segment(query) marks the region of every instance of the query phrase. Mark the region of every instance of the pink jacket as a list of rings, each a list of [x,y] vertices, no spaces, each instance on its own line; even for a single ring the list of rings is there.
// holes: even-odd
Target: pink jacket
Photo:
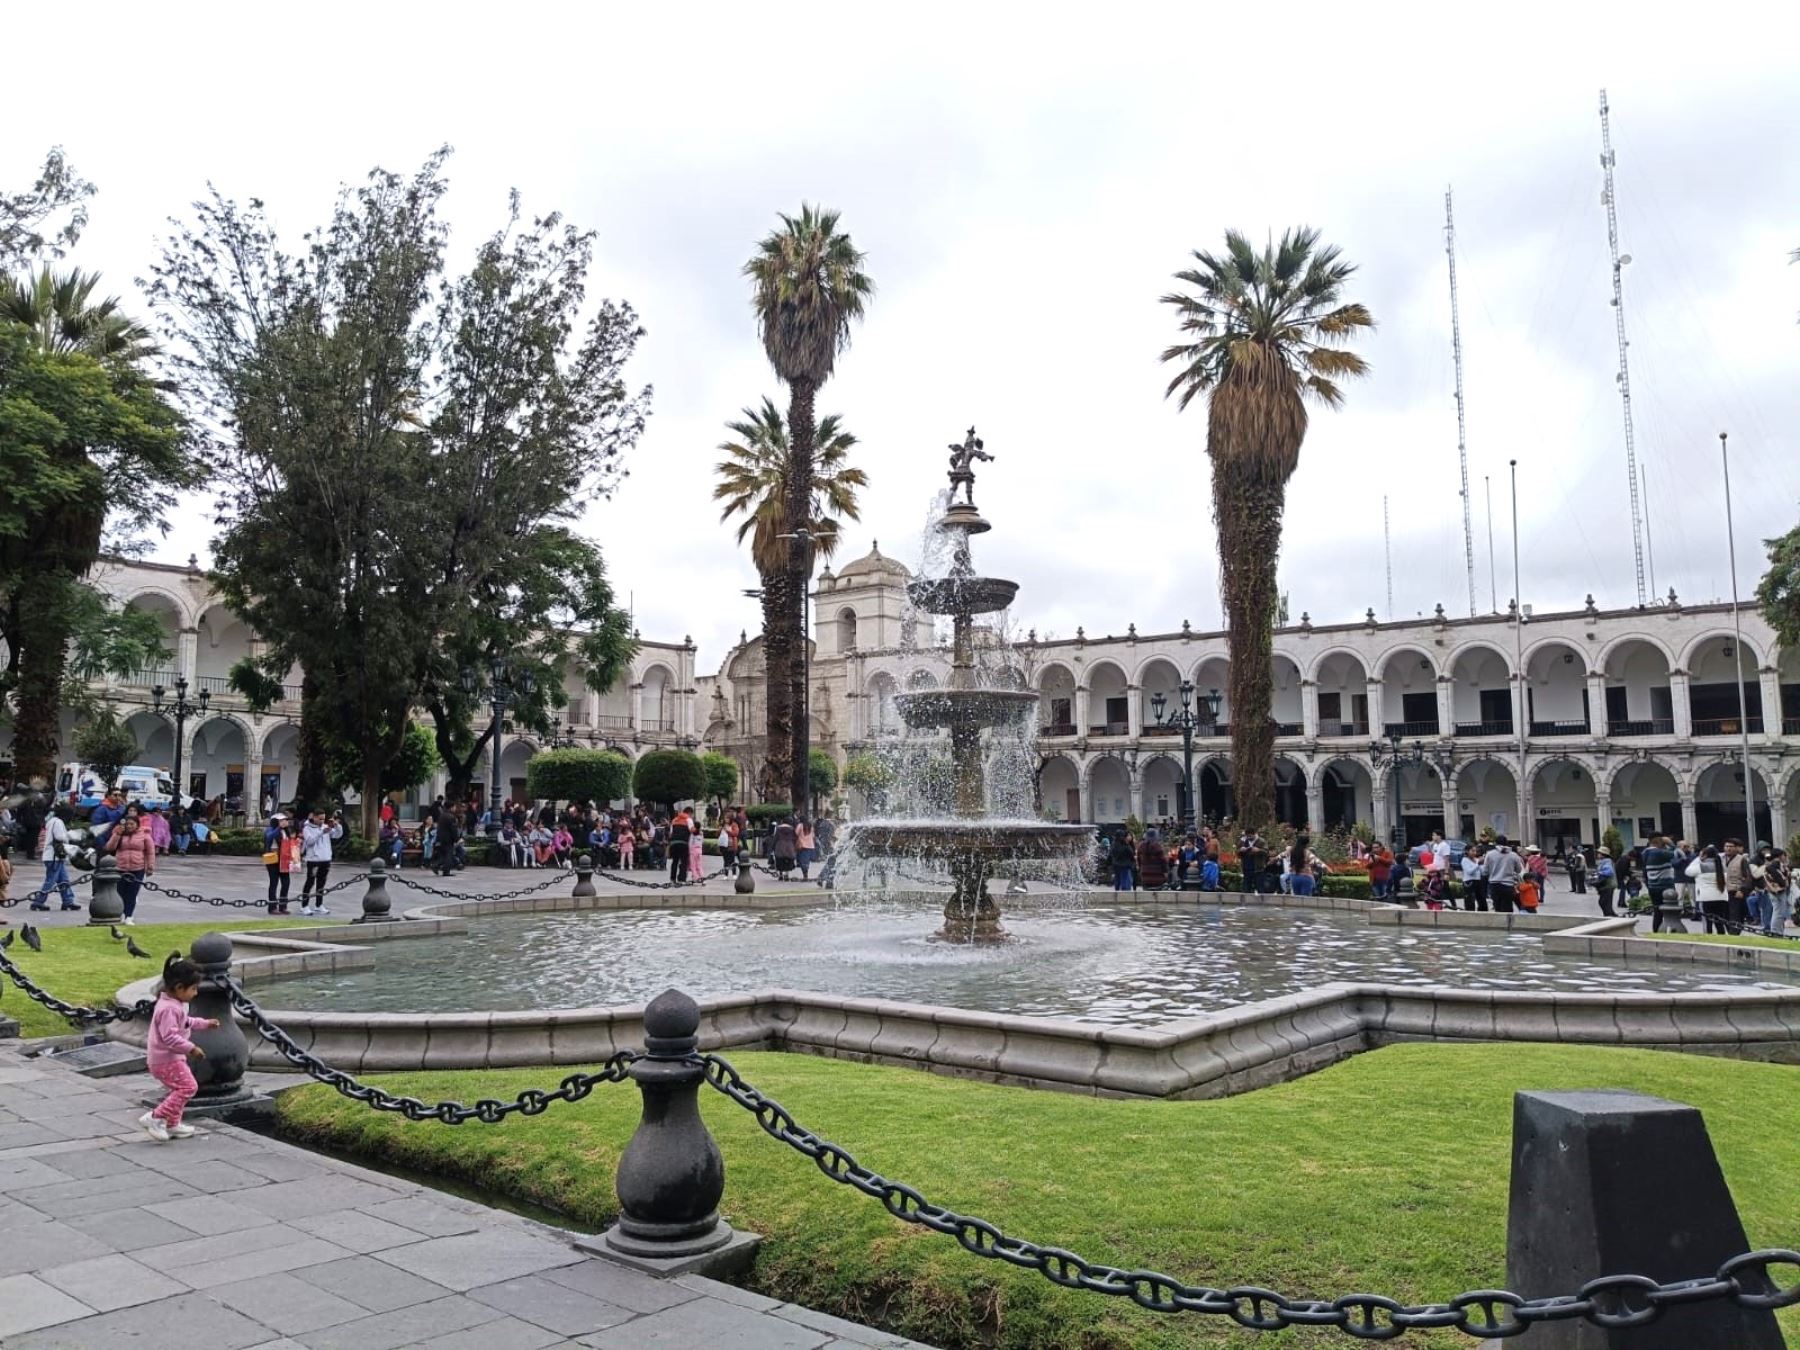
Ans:
[[[186,1004],[165,993],[158,997],[152,1016],[147,1043],[147,1065],[153,1071],[173,1063],[185,1060],[193,1045],[188,1032],[202,1028],[204,1019],[190,1017]]]

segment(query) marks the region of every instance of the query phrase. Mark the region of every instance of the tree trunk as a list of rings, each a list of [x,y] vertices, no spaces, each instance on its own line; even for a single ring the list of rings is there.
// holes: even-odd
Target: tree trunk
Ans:
[[[469,800],[475,772],[483,751],[493,733],[491,724],[477,736],[467,757],[457,757],[453,747],[453,727],[448,713],[441,703],[433,703],[428,710],[433,718],[435,744],[447,772],[446,801],[452,804]]]
[[[309,671],[302,672],[301,722],[297,748],[298,762],[295,800],[297,808],[302,814],[326,802],[328,787],[327,756],[322,724],[329,715],[323,705],[322,688],[317,678]]]
[[[808,686],[808,655],[811,638],[805,618],[815,548],[812,541],[794,540],[790,552],[790,593],[788,600],[796,643],[790,655],[792,723],[791,801],[797,810],[810,800],[810,690]],[[812,508],[816,430],[814,418],[815,385],[804,379],[792,383],[788,419],[790,454],[787,513],[790,531],[814,525]]]
[[[379,812],[383,794],[381,790],[381,773],[385,763],[373,762],[365,756],[361,797],[361,837],[372,842],[378,838],[380,826]]]
[[[1277,595],[1277,569],[1286,481],[1242,459],[1213,458],[1214,507],[1228,632],[1230,721],[1234,795],[1239,827],[1261,831],[1274,819],[1274,790],[1272,696],[1272,643]]]
[[[61,695],[69,636],[60,578],[46,577],[27,581],[19,599],[21,650],[18,656],[17,700],[12,755],[14,780],[53,782],[59,746]]]
[[[780,801],[790,789],[793,730],[791,667],[793,647],[785,595],[789,584],[786,570],[763,578],[766,741],[765,759],[759,789],[762,801]]]

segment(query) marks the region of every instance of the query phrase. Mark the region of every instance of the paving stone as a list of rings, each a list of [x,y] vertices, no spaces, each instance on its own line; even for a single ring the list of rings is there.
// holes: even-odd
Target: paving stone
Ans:
[[[558,1334],[513,1317],[504,1317],[498,1320],[419,1343],[407,1350],[538,1350],[542,1347],[567,1345],[571,1343]]]
[[[157,1165],[154,1169],[161,1174],[184,1183],[203,1193],[220,1194],[253,1188],[262,1188],[269,1184],[268,1179],[228,1161],[190,1159],[172,1155],[170,1162]],[[174,1155],[175,1149],[167,1152]]]
[[[498,1311],[457,1294],[298,1336],[312,1350],[393,1350],[498,1321],[503,1315]]]
[[[527,1276],[484,1286],[470,1291],[470,1298],[565,1336],[576,1336],[601,1330],[630,1320],[638,1314],[617,1305],[608,1303],[538,1276]]]
[[[0,1150],[7,1150],[35,1144],[53,1142],[68,1137],[39,1124],[21,1122],[17,1123],[0,1123]]]
[[[146,1248],[166,1245],[185,1236],[184,1229],[166,1219],[142,1209],[134,1208],[72,1218],[66,1225],[120,1252],[135,1252]]]
[[[275,1218],[289,1219],[349,1209],[365,1208],[388,1198],[390,1194],[371,1184],[350,1177],[328,1176],[289,1182],[272,1182],[252,1192],[242,1193],[241,1202]]]
[[[6,1350],[197,1350],[243,1350],[269,1341],[268,1329],[237,1312],[196,1294],[188,1295],[100,1314],[7,1339]]]
[[[151,1251],[146,1259],[158,1269],[170,1270],[202,1264],[236,1255],[288,1245],[312,1236],[286,1225],[273,1224],[232,1234],[197,1236],[186,1236],[184,1230],[171,1229],[171,1241]]]
[[[35,1217],[35,1221],[9,1223],[0,1242],[0,1274],[14,1274],[109,1255],[114,1250],[108,1243],[64,1224],[42,1218],[37,1211],[26,1211]]]
[[[187,1197],[195,1193],[192,1187],[155,1173],[140,1171],[132,1176],[88,1178],[16,1191],[13,1198],[59,1219],[143,1206],[147,1203]]]
[[[353,1252],[364,1254],[419,1242],[424,1238],[421,1233],[358,1211],[344,1211],[337,1213],[304,1217],[292,1221],[292,1226],[324,1239]]]
[[[222,1234],[267,1226],[278,1221],[267,1214],[227,1199],[201,1194],[142,1206],[146,1211],[200,1235]]]
[[[172,1270],[170,1274],[196,1289],[203,1290],[282,1271],[293,1271],[338,1260],[346,1255],[343,1249],[319,1239],[308,1236],[259,1251],[243,1253]],[[246,1230],[251,1234],[261,1230]]]
[[[116,1098],[96,1092],[85,1092],[57,1098],[33,1097],[6,1103],[5,1108],[21,1120],[54,1124],[59,1118],[78,1113],[100,1113],[117,1111],[121,1105]]]
[[[376,1254],[376,1258],[460,1292],[476,1287],[583,1261],[584,1257],[569,1244],[528,1232],[500,1230],[437,1238]]]
[[[781,1301],[703,1276],[686,1275],[675,1278],[674,1282],[695,1292],[756,1311],[770,1311],[784,1306]]]
[[[441,1298],[446,1291],[443,1286],[366,1257],[327,1263],[296,1272],[296,1277],[316,1287],[351,1301],[372,1312],[384,1312]]]
[[[131,1175],[141,1170],[137,1162],[130,1156],[130,1152],[149,1153],[155,1142],[145,1137],[145,1148],[138,1150],[89,1148],[39,1158],[68,1177],[79,1179]]]
[[[0,1191],[8,1192],[51,1184],[70,1179],[68,1174],[57,1169],[47,1162],[31,1157],[18,1157],[0,1161]]]
[[[298,1181],[328,1175],[330,1170],[311,1162],[295,1153],[246,1152],[243,1156],[234,1160],[234,1164],[272,1181]]]
[[[756,1314],[720,1300],[701,1297],[675,1307],[580,1339],[581,1344],[597,1350],[693,1350],[697,1347],[728,1346],[735,1350],[818,1350],[834,1337],[769,1314]]]
[[[543,1272],[544,1279],[638,1313],[655,1313],[702,1296],[679,1281],[666,1281],[598,1259],[589,1259],[580,1263]]]
[[[39,1272],[39,1278],[101,1313],[186,1293],[186,1286],[125,1255],[115,1254],[48,1268]]]
[[[88,1316],[93,1310],[78,1300],[31,1275],[0,1277],[0,1339],[0,1343],[10,1343],[12,1337],[43,1327],[53,1326]]]
[[[279,1340],[265,1342],[257,1346],[249,1347],[248,1350],[308,1350],[299,1342],[286,1337]]]
[[[319,1289],[286,1272],[280,1272],[213,1288],[206,1291],[208,1297],[248,1315],[272,1329],[288,1336],[321,1329],[367,1317],[368,1310]]]
[[[904,1344],[904,1338],[897,1334],[868,1327],[834,1316],[789,1303],[781,1305],[772,1315],[833,1336],[839,1342],[845,1342],[861,1347],[879,1347],[883,1350],[891,1350]]]
[[[359,1206],[361,1212],[432,1237],[453,1236],[477,1231],[483,1226],[476,1218],[422,1198],[405,1197]]]

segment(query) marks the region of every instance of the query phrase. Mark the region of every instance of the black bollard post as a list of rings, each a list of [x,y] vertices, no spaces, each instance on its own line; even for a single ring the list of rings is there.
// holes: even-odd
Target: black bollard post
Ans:
[[[754,865],[745,852],[741,848],[736,857],[735,875],[733,885],[734,893],[742,895],[755,893]]]
[[[88,926],[104,926],[118,923],[124,916],[122,900],[118,893],[119,874],[115,857],[110,854],[102,854],[96,863],[93,874],[92,893],[88,909]]]
[[[373,923],[395,921],[396,916],[391,913],[392,901],[386,887],[386,868],[382,858],[376,857],[371,860],[367,877],[368,883],[362,902],[362,914],[351,922],[357,923]]]
[[[189,1006],[191,1017],[217,1019],[219,1027],[192,1033],[191,1038],[205,1056],[188,1061],[199,1086],[190,1110],[199,1115],[215,1114],[248,1100],[251,1095],[242,1082],[249,1058],[249,1044],[236,1022],[223,982],[230,970],[234,945],[224,933],[210,932],[195,940],[188,955],[199,967],[203,978],[199,993]]]
[[[1507,1284],[1526,1298],[1566,1294],[1603,1275],[1646,1276],[1661,1282],[1712,1276],[1725,1261],[1751,1249],[1697,1108],[1621,1090],[1516,1093],[1508,1229]],[[1655,1321],[1636,1327],[1605,1328],[1577,1319],[1542,1322],[1529,1333],[1532,1350],[1780,1350],[1784,1343],[1772,1311],[1746,1308],[1723,1298],[1689,1305],[1671,1304]],[[1604,1296],[1604,1311],[1620,1314],[1647,1306],[1640,1289]],[[1758,1292],[1771,1291],[1765,1271]]]
[[[578,897],[592,897],[598,894],[593,882],[594,866],[592,855],[584,852],[576,857],[575,868],[577,879],[571,895]]]
[[[724,1160],[698,1111],[697,1096],[705,1071],[693,1057],[698,1046],[699,1009],[692,998],[671,988],[647,1005],[644,1018],[646,1055],[630,1071],[642,1094],[642,1118],[619,1161],[615,1184],[621,1207],[620,1221],[597,1239],[577,1244],[583,1248],[659,1274],[723,1273],[747,1263],[757,1238],[734,1230],[720,1219],[717,1208],[724,1189]]]

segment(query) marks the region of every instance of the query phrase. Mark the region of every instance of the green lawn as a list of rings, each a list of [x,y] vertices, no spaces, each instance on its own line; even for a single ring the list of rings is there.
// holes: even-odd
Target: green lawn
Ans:
[[[1687,941],[1739,946],[1760,946],[1796,952],[1800,952],[1800,941],[1786,938],[1767,937],[1759,934],[1744,934],[1740,935],[1691,933],[1659,933],[1636,934],[1660,940]]]
[[[1263,1285],[1301,1296],[1370,1291],[1426,1302],[1503,1280],[1512,1094],[1515,1090],[1620,1086],[1701,1106],[1754,1244],[1792,1247],[1800,1238],[1800,1068],[1603,1047],[1404,1045],[1365,1054],[1293,1082],[1217,1102],[1112,1101],[978,1084],[899,1069],[764,1052],[732,1057],[747,1079],[776,1097],[804,1124],[854,1152],[863,1164],[1015,1234],[1124,1266],[1148,1266],[1202,1283]],[[1062,1291],[1037,1276],[965,1254],[953,1240],[892,1219],[877,1202],[825,1179],[808,1160],[763,1134],[747,1113],[705,1087],[702,1106],[728,1163],[724,1212],[735,1224],[766,1234],[753,1279],[759,1291],[898,1330],[940,1346],[1105,1350],[1126,1347],[1343,1345],[1342,1334],[1316,1330],[1259,1336],[1212,1318],[1154,1315],[1097,1295]],[[454,1128],[378,1114],[315,1085],[280,1096],[281,1126],[290,1136],[479,1183],[598,1224],[614,1216],[613,1169],[638,1116],[638,1093],[620,1084],[536,1118]],[[559,1081],[558,1069],[387,1074],[374,1081],[427,1099],[501,1097]],[[1404,1345],[1468,1346],[1467,1337],[1413,1332]]]
[[[162,962],[172,950],[186,951],[193,940],[205,933],[233,927],[228,921],[211,923],[147,924],[125,929],[153,959],[131,958],[123,942],[114,940],[106,927],[40,928],[44,951],[36,953],[17,938],[6,951],[7,956],[47,992],[67,1002],[95,1006],[108,1003],[122,985],[160,972]],[[0,1009],[20,1022],[23,1037],[58,1035],[73,1029],[67,1020],[27,998],[11,981],[0,976]],[[256,929],[318,927],[317,920],[257,921]],[[19,919],[13,919],[13,928],[1,931],[18,931]]]

